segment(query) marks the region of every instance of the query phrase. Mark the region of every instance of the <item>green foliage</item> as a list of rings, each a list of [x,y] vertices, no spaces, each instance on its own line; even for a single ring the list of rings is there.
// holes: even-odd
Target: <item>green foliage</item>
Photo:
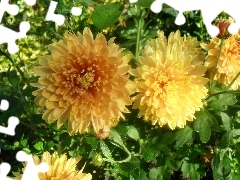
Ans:
[[[43,109],[36,106],[32,92],[37,89],[29,85],[38,81],[32,69],[38,64],[37,57],[50,53],[46,46],[61,39],[65,31],[80,32],[86,27],[90,28],[94,35],[101,31],[107,38],[116,37],[114,42],[124,49],[124,53],[132,55],[131,65],[135,68],[141,54],[141,50],[149,40],[156,37],[158,29],[164,31],[166,36],[179,29],[181,33],[195,37],[202,42],[207,42],[210,38],[204,26],[200,11],[185,12],[186,22],[183,26],[176,26],[174,22],[178,12],[165,4],[160,14],[154,14],[149,8],[153,0],[140,0],[132,5],[128,1],[78,0],[73,1],[67,0],[59,0],[56,12],[64,15],[66,20],[63,26],[56,26],[54,22],[44,20],[50,1],[46,0],[38,0],[36,5],[32,7],[24,5],[24,1],[12,0],[12,3],[19,4],[20,10],[18,15],[12,16],[5,14],[1,24],[5,26],[16,30],[22,20],[29,20],[32,25],[27,37],[16,41],[20,49],[18,53],[11,55],[6,50],[6,44],[0,45],[0,99],[7,99],[11,107],[6,111],[0,111],[0,125],[7,126],[7,121],[10,116],[16,116],[21,120],[16,129],[16,136],[0,135],[0,162],[9,162],[12,167],[10,177],[12,172],[20,170],[22,166],[15,158],[16,151],[23,150],[31,154],[40,156],[46,151],[52,153],[56,151],[60,154],[66,153],[68,157],[83,156],[78,165],[78,170],[85,165],[83,172],[91,172],[93,179],[140,180],[176,180],[181,179],[202,180],[207,179],[212,180],[225,179],[234,180],[240,178],[240,105],[239,90],[231,90],[227,87],[211,81],[208,86],[210,90],[208,96],[204,101],[204,107],[195,113],[195,118],[193,122],[189,122],[182,128],[170,129],[166,126],[161,127],[147,123],[141,118],[136,117],[138,112],[129,106],[130,114],[125,114],[126,120],[118,123],[110,132],[109,136],[105,139],[98,139],[92,132],[80,135],[76,134],[71,137],[67,131],[67,122],[58,130],[56,123],[49,124],[42,119]],[[82,15],[78,17],[71,15],[71,8],[75,5],[82,8]]]
[[[205,109],[201,109],[201,111],[196,113],[196,121],[194,121],[194,130],[197,132],[199,132],[200,138],[200,140],[203,142],[201,143],[205,143],[210,139],[211,133],[212,130],[218,132],[219,130],[219,126],[217,121],[215,117],[206,110]]]
[[[122,7],[121,3],[108,3],[110,4],[102,5],[97,5],[94,10],[92,14],[92,20],[94,25],[101,30],[106,28],[112,25],[118,19],[122,12]]]

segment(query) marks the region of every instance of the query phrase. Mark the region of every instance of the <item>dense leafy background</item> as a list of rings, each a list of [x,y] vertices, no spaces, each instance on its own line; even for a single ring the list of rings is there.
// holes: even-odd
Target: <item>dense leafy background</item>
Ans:
[[[120,1],[74,0],[59,0],[56,12],[64,15],[66,19],[64,25],[56,26],[54,22],[44,20],[50,3],[50,0],[40,0],[32,7],[27,6],[23,0],[12,0],[11,2],[20,6],[20,13],[15,16],[5,14],[2,21],[3,25],[17,31],[21,21],[26,20],[30,22],[31,28],[26,38],[17,41],[20,51],[12,56],[6,51],[6,44],[0,45],[0,99],[7,99],[10,104],[9,110],[0,112],[0,125],[7,125],[8,116],[19,116],[20,122],[16,129],[16,136],[0,135],[0,162],[9,162],[12,166],[12,171],[17,171],[22,165],[15,160],[16,151],[23,150],[34,155],[40,155],[45,151],[53,152],[57,151],[61,154],[66,153],[70,158],[80,155],[84,158],[78,163],[80,169],[87,161],[84,171],[92,174],[94,179],[164,180],[169,179],[190,179],[194,180],[203,179],[209,180],[214,179],[240,179],[240,114],[239,91],[230,91],[225,87],[216,84],[205,101],[205,106],[201,111],[196,113],[196,121],[188,122],[185,128],[181,129],[171,130],[166,126],[160,128],[145,122],[141,118],[137,118],[137,110],[132,110],[130,106],[131,113],[126,115],[126,120],[119,123],[111,132],[107,139],[101,140],[90,133],[82,135],[69,136],[64,125],[61,129],[56,129],[56,124],[48,124],[42,120],[42,109],[34,104],[32,93],[35,89],[29,84],[38,80],[31,69],[37,64],[37,57],[49,53],[46,45],[60,40],[66,30],[74,32],[82,31],[85,27],[89,27],[95,35],[101,31],[107,38],[116,37],[115,42],[121,47],[125,48],[125,52],[133,55],[131,63],[133,67],[139,56],[139,52],[149,39],[156,37],[157,30],[163,30],[167,36],[173,31],[180,30],[182,34],[190,35],[203,42],[209,41],[209,37],[202,20],[200,11],[185,12],[186,24],[177,27],[174,22],[178,12],[165,4],[160,14],[154,14],[149,7],[153,0],[141,0],[137,3],[131,4],[126,0]],[[76,17],[71,15],[70,10],[73,5],[82,7],[83,12],[81,16]]]

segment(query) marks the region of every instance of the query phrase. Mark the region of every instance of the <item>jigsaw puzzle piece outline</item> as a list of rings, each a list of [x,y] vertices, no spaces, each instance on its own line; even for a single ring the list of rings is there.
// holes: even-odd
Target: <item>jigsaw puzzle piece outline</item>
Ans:
[[[1,31],[0,38],[0,44],[7,43],[8,43],[8,50],[10,54],[14,54],[15,53],[19,50],[18,46],[17,46],[15,41],[18,39],[20,39],[26,37],[27,32],[30,30],[30,24],[28,22],[24,21],[22,21],[19,26],[20,32],[17,32],[10,29],[1,25],[0,26],[0,33]]]
[[[20,162],[26,162],[26,167],[25,169],[21,180],[30,180],[28,179],[35,180],[39,180],[38,173],[41,172],[43,173],[48,171],[49,169],[49,167],[47,163],[46,162],[42,162],[38,165],[35,165],[32,155],[29,155],[23,151],[18,151],[18,153],[16,155],[16,159]]]
[[[10,172],[11,166],[9,163],[2,162],[0,165],[0,179],[3,180],[12,180],[12,178],[7,177],[8,173]]]
[[[9,4],[9,0],[1,0],[0,5],[0,24],[2,20],[2,18],[3,16],[5,12],[6,12],[12,15],[17,15],[19,11],[19,7],[17,5],[13,4]]]
[[[223,0],[210,0],[212,1],[206,0],[180,0],[182,1],[176,0],[156,0],[151,4],[150,9],[155,13],[159,13],[162,9],[162,4],[166,4],[175,9],[179,12],[175,20],[176,25],[181,25],[185,23],[186,20],[183,14],[184,12],[189,11],[197,10],[201,10],[203,19],[203,21],[209,34],[209,35],[213,37],[218,35],[219,33],[219,28],[214,25],[212,25],[212,21],[223,11],[230,15],[234,20],[235,18],[235,23],[231,24],[228,29],[231,34],[236,34],[238,31],[240,27],[240,12],[237,8],[238,6],[236,5],[237,1],[235,0],[230,0],[231,2]],[[218,4],[218,6],[215,5]],[[208,7],[213,7],[211,8]]]
[[[9,102],[7,100],[3,99],[2,99],[0,103],[0,110],[4,111],[8,110],[9,106]]]
[[[80,16],[82,13],[82,9],[78,7],[72,7],[71,10],[71,14],[73,14],[75,16]]]
[[[25,0],[25,3],[30,6],[32,6],[36,4],[36,0]]]
[[[8,126],[6,127],[4,127],[0,125],[0,133],[8,135],[13,136],[15,135],[15,131],[16,127],[19,123],[19,119],[17,117],[13,116],[12,116],[8,118]]]
[[[47,14],[45,19],[47,20],[45,21],[53,21],[58,25],[60,26],[61,24],[62,26],[65,20],[65,17],[61,14],[55,14],[55,12],[58,2],[54,1],[51,1],[49,6]]]

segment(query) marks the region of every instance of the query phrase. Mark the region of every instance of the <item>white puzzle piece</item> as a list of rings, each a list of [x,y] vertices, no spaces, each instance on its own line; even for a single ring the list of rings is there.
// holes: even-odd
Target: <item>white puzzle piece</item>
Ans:
[[[8,173],[10,172],[11,166],[7,163],[4,162],[0,164],[0,180],[13,180],[11,178],[7,177]]]
[[[38,173],[41,172],[43,173],[48,171],[49,169],[49,167],[47,163],[46,162],[42,162],[38,165],[35,165],[34,161],[31,154],[30,156],[23,151],[19,151],[16,155],[16,159],[21,162],[26,162],[26,167],[21,180],[39,180]]]
[[[240,1],[236,0],[182,0],[156,0],[151,4],[150,8],[154,13],[158,13],[161,12],[163,3],[164,4],[166,4],[179,12],[175,20],[175,24],[180,25],[184,24],[186,20],[183,14],[184,12],[189,11],[197,10],[201,10],[203,21],[210,36],[214,37],[218,35],[219,33],[219,28],[213,25],[212,24],[213,20],[222,12],[226,12],[228,14],[234,19],[235,19],[235,23],[233,23],[229,26],[228,31],[232,34],[237,34],[240,28],[240,16],[239,5]],[[130,0],[130,3],[134,3],[138,1],[139,0]]]
[[[30,6],[31,6],[35,5],[36,1],[37,0],[25,0],[26,4]]]
[[[82,9],[78,7],[72,7],[71,12],[74,16],[77,16],[81,15],[82,11]]]
[[[11,117],[9,117],[8,122],[8,127],[4,127],[0,125],[0,133],[13,136],[15,135],[15,129],[16,127],[19,123],[19,119],[17,117],[13,116]],[[8,101],[3,99],[2,101],[1,99],[0,110],[5,111],[9,108],[9,103]]]
[[[49,7],[46,17],[46,20],[49,21],[53,21],[58,25],[63,25],[64,21],[65,21],[65,17],[64,16],[60,14],[56,14],[54,13],[56,9],[58,2],[52,1],[51,0]]]
[[[17,5],[13,4],[9,4],[9,0],[1,0],[0,3],[0,22],[1,24],[2,18],[5,12],[7,12],[12,15],[17,15],[19,11],[19,9]]]
[[[10,54],[13,54],[17,52],[18,50],[18,46],[17,46],[15,41],[18,39],[20,39],[26,37],[26,33],[30,30],[30,24],[28,22],[24,21],[20,23],[20,28],[19,26],[20,32],[17,32],[10,29],[1,25],[0,26],[0,44],[7,43],[8,43],[8,50]]]
[[[0,105],[0,110],[4,111],[8,110],[9,106],[9,102],[7,101],[8,100],[2,99]]]

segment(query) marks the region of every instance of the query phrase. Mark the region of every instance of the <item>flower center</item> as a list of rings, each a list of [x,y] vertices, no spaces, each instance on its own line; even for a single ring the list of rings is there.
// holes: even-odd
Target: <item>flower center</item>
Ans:
[[[176,82],[171,80],[168,76],[161,74],[157,79],[157,84],[158,90],[157,90],[159,95],[163,98],[170,97],[168,98],[172,98],[176,96],[177,90],[176,92],[177,88]]]
[[[95,75],[94,74],[94,70],[91,69],[93,68],[88,68],[88,71],[87,72],[83,69],[80,74],[77,75],[76,80],[76,84],[80,85],[80,86],[86,90],[90,87],[91,87],[91,85],[94,80]]]
[[[164,76],[160,76],[158,80],[158,83],[161,89],[165,89],[168,83],[169,79],[168,77]]]

